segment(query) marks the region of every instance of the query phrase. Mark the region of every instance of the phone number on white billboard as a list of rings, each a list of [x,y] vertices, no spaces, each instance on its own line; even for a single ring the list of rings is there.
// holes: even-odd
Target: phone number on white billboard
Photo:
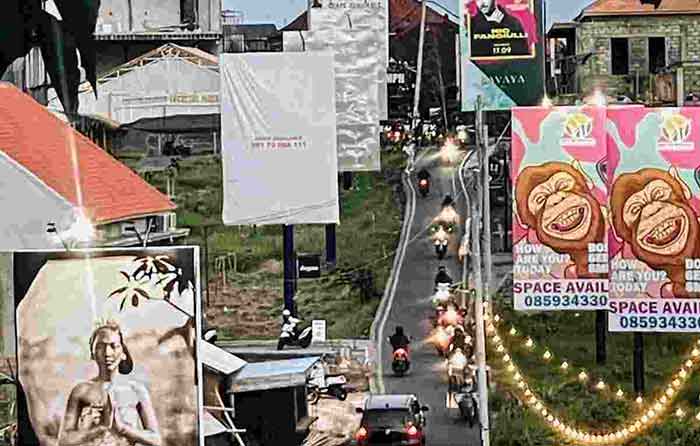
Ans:
[[[572,280],[568,281],[546,281],[542,280],[532,281],[514,281],[514,304],[516,310],[527,311],[585,310],[609,310],[609,301],[606,280],[589,279],[585,281]]]
[[[679,299],[612,299],[611,304],[611,310],[609,314],[609,330],[615,332],[633,331],[642,332],[700,332],[700,300],[694,299],[683,300]]]

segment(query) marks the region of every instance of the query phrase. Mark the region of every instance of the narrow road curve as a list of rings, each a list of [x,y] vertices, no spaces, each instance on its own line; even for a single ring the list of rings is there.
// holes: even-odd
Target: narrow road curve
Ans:
[[[378,379],[383,383],[379,387],[392,394],[415,393],[423,403],[431,407],[427,415],[427,446],[463,446],[478,445],[478,428],[471,429],[459,418],[457,409],[446,409],[447,378],[444,359],[439,358],[434,347],[423,342],[430,334],[432,327],[430,320],[432,313],[431,297],[435,275],[440,264],[444,265],[455,282],[461,281],[461,266],[456,259],[456,250],[451,250],[446,259],[439,261],[426,229],[441,210],[441,203],[446,193],[456,197],[461,189],[457,181],[457,192],[453,191],[453,173],[460,165],[444,166],[435,152],[430,154],[417,161],[416,172],[423,167],[429,168],[431,176],[431,191],[426,199],[417,194],[413,222],[408,233],[408,240],[417,239],[408,244],[399,274],[396,278],[396,290],[384,324],[378,335],[378,342],[385,343],[381,350],[382,374]],[[407,334],[413,337],[411,348],[412,365],[409,374],[400,378],[394,377],[391,371],[391,349],[386,338],[393,333],[397,325],[403,326]],[[457,203],[457,210],[464,217],[466,212],[465,201],[462,197]],[[461,239],[464,229],[459,227],[454,236],[457,243]],[[410,180],[415,187],[417,179],[412,175]]]

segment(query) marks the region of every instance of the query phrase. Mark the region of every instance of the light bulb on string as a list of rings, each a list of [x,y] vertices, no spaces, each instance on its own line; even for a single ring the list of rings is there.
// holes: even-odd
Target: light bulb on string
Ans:
[[[635,400],[635,401],[638,405],[642,405],[643,403],[643,398],[640,394]]]
[[[563,361],[560,367],[561,370],[563,371],[567,371],[569,367],[569,365],[567,361]]]
[[[514,328],[511,328],[509,333],[510,333],[511,336],[515,336],[517,334],[517,330],[513,327]]]
[[[675,415],[680,419],[681,419],[685,417],[685,413],[680,407],[676,410]]]
[[[596,385],[596,388],[599,390],[604,390],[606,386],[604,382],[605,381],[600,380]]]
[[[624,393],[622,389],[618,389],[616,393],[617,398],[621,398],[620,399],[624,397]]]
[[[579,373],[578,378],[581,382],[585,381],[589,378],[588,377],[587,373],[583,370]]]
[[[546,350],[543,355],[543,359],[546,361],[549,361],[552,357],[552,355],[550,351],[548,350]]]
[[[534,345],[534,341],[530,338],[528,338],[525,342],[525,346],[528,348],[532,348]]]

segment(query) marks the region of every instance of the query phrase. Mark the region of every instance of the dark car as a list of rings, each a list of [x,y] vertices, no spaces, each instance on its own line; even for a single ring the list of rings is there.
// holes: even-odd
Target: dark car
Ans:
[[[408,394],[406,395],[372,395],[368,397],[363,408],[357,408],[357,412],[363,414],[360,426],[355,436],[356,446],[426,446],[425,433],[426,420],[424,412],[429,410],[427,406],[421,406],[416,396]]]

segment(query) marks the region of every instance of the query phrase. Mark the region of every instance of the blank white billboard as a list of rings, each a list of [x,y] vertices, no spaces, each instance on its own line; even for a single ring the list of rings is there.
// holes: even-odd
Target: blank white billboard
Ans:
[[[332,52],[317,53],[264,53],[222,54],[220,58],[221,86],[221,119],[224,192],[223,203],[223,221],[225,225],[270,224],[316,224],[339,223],[337,176],[337,150],[334,61]]]

